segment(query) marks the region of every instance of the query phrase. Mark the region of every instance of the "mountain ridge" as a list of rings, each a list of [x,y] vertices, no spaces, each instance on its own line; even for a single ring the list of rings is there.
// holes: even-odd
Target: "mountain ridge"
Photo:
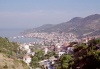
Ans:
[[[97,35],[100,35],[100,30],[99,32],[100,28],[100,14],[92,14],[94,15],[90,15],[83,18],[81,17],[75,17],[70,20],[69,21],[54,25],[52,24],[48,24],[41,26],[37,28],[32,29],[32,32],[50,32],[48,33],[53,32],[71,32],[79,36],[82,36],[87,33],[92,32],[94,33],[89,34],[91,35],[95,33],[93,31],[95,31],[99,34]]]

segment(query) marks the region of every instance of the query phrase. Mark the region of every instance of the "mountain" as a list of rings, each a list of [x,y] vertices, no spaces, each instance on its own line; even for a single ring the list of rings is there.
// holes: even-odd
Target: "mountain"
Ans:
[[[44,25],[43,25],[39,27],[31,29],[25,30],[25,32],[40,32],[44,31],[44,30],[49,28],[55,25],[51,24],[46,24]]]
[[[70,20],[66,22],[54,25],[50,24],[47,24],[37,28],[31,29],[31,32],[50,32],[48,33],[53,32],[71,32],[79,36],[83,36],[81,37],[85,36],[90,35],[88,36],[93,35],[100,35],[100,30],[99,32],[100,28],[100,14],[92,14],[94,15],[90,15],[84,18],[79,17],[75,17]],[[30,31],[29,29],[28,31]]]
[[[39,27],[33,29],[34,31],[39,30],[37,31],[42,31],[46,29],[50,28],[54,25],[50,24],[47,24],[43,25]]]

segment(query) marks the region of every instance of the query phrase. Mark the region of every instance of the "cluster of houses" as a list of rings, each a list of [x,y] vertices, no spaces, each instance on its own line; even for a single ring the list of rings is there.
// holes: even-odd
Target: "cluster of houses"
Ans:
[[[24,56],[23,57],[23,61],[28,65],[29,65],[31,61],[31,57],[28,55],[34,56],[35,52],[32,52],[30,48],[30,47],[34,46],[34,45],[23,43],[25,44],[21,44],[20,46],[20,50],[25,51],[26,52]]]
[[[40,39],[42,39],[38,41],[38,44],[45,45],[49,45],[55,43],[53,44],[61,42],[62,43],[66,41],[68,42],[77,41],[78,41],[77,36],[75,34],[71,33],[58,33],[54,32],[48,33],[42,32],[44,33],[29,33],[24,35],[24,37],[33,38]],[[35,43],[37,43],[36,41]]]
[[[48,54],[48,52],[50,52],[54,51],[59,57],[66,53],[66,52],[69,53],[73,53],[73,47],[67,46],[70,44],[66,43],[65,42],[62,46],[60,43],[55,44],[57,45],[47,46],[41,46],[41,48],[44,52],[44,55]],[[22,51],[26,51],[26,53],[23,57],[23,60],[26,64],[27,62],[27,66],[28,65],[31,63],[32,59],[30,56],[30,55],[34,56],[35,52],[32,52],[30,48],[31,47],[33,46],[31,45],[27,44],[29,45],[25,44],[21,44],[20,47],[20,48]],[[48,59],[43,60],[38,63],[46,68],[47,67],[49,69],[51,69],[52,66],[51,65],[55,63],[55,61],[59,58],[56,58],[53,56]]]
[[[71,46],[69,42],[64,42],[63,44],[59,43],[54,44],[56,45],[48,46],[41,46],[41,48],[44,52],[44,55],[48,54],[48,52],[50,52],[54,51],[58,56],[58,58],[56,58],[53,56],[48,59],[43,60],[39,62],[38,63],[46,69],[54,69],[52,66],[53,63],[54,65],[55,61],[56,61],[64,54],[73,54],[74,53],[73,48],[74,50],[74,46],[77,46],[75,45],[82,41],[83,43],[83,40],[85,44],[86,43],[90,40],[92,39],[90,38],[85,38],[80,41],[78,42],[73,42],[73,46],[72,44]],[[23,61],[28,64],[26,65],[29,65],[30,64],[32,60],[30,56],[28,55],[30,55],[34,56],[35,52],[32,52],[30,48],[31,47],[35,45],[27,44],[21,44],[20,47],[21,50],[25,50],[26,52],[26,53],[23,57]]]

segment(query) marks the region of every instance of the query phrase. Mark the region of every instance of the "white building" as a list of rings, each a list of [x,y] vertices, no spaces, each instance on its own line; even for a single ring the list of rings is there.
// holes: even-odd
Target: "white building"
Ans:
[[[27,54],[30,54],[31,52],[31,50],[29,48],[27,51]]]
[[[48,52],[48,48],[45,48],[44,50],[44,54],[45,56]]]
[[[28,66],[31,61],[31,57],[27,55],[26,54],[23,58],[23,60],[26,64],[27,63]]]
[[[30,46],[26,44],[21,44],[20,47],[20,49],[24,51],[24,50],[28,53],[26,54],[30,54],[31,53]]]
[[[56,45],[55,45],[57,48],[61,48],[61,44],[60,43],[56,43]]]
[[[29,45],[23,44],[21,44],[20,47],[21,50],[28,50],[29,49]]]
[[[59,57],[63,55],[64,54],[66,53],[64,52],[59,52],[58,55]]]
[[[33,52],[29,53],[33,56],[35,55],[35,52]]]
[[[24,49],[27,50],[29,49],[29,45],[24,45]]]

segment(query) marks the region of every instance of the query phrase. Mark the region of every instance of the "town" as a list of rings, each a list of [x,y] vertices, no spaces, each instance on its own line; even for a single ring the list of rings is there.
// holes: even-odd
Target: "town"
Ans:
[[[41,69],[42,66],[44,69],[55,69],[55,67],[53,65],[57,62],[55,61],[59,61],[60,57],[65,54],[72,54],[75,52],[73,51],[75,47],[79,44],[83,43],[88,44],[88,41],[94,39],[92,38],[97,38],[95,37],[88,37],[80,39],[77,39],[77,36],[71,33],[63,33],[59,34],[54,32],[50,34],[46,33],[29,33],[23,36],[25,37],[32,38],[37,38],[41,40],[37,42],[23,43],[20,44],[19,42],[20,48],[18,49],[20,49],[19,53],[17,54],[21,54],[20,51],[23,51],[24,52],[22,57],[21,58],[29,67],[30,65],[30,69],[35,69],[33,68],[37,69]],[[20,58],[20,55],[19,56]]]

